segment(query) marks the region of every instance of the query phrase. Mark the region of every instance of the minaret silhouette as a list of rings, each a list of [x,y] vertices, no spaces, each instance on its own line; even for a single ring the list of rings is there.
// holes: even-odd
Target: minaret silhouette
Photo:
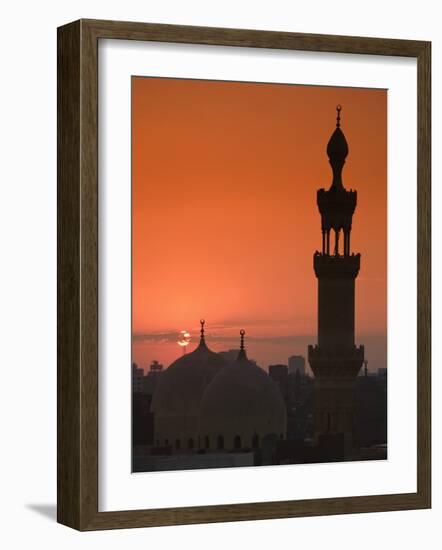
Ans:
[[[316,438],[325,433],[344,434],[344,439],[346,452],[350,450],[353,444],[354,393],[356,377],[364,361],[364,346],[355,347],[355,280],[360,270],[360,254],[350,253],[350,238],[353,214],[357,203],[357,191],[346,190],[342,180],[342,170],[349,151],[346,139],[341,129],[341,106],[337,105],[337,125],[328,143],[327,152],[333,175],[332,183],[328,190],[320,189],[317,193],[317,203],[321,218],[322,240],[322,252],[315,252],[313,260],[315,273],[318,280],[318,345],[308,347],[309,362],[315,377],[315,402],[314,421]],[[330,249],[330,235],[333,229],[334,245],[332,253]],[[343,236],[343,242],[340,246],[341,232]]]

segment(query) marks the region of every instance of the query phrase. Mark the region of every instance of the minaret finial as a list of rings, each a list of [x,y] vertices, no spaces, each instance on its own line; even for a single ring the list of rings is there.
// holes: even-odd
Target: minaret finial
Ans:
[[[240,333],[240,349],[243,350],[244,350],[244,342],[245,330],[241,330]]]
[[[337,112],[337,116],[336,127],[339,128],[340,126],[340,119],[341,121],[340,113],[342,109],[341,105],[339,103],[336,107]]]
[[[240,330],[240,349],[238,355],[237,360],[247,360],[247,356],[244,343],[245,330],[241,329],[243,330]]]
[[[202,343],[205,339],[205,331],[204,329],[205,321],[204,319],[200,319],[200,323],[201,327],[200,332],[200,337]]]

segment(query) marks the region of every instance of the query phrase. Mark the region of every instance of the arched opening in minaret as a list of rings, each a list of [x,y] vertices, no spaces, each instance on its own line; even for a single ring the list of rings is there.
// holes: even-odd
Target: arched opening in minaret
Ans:
[[[208,437],[206,434],[205,439],[205,449],[209,449],[210,445],[209,435]]]
[[[339,256],[339,245],[340,229],[335,229],[335,241],[334,254],[335,256]]]
[[[256,449],[257,448],[259,447],[259,438],[258,434],[255,433],[252,439],[252,447]]]
[[[339,228],[334,228],[335,240],[333,253],[335,257],[340,255],[347,256],[351,255],[350,254],[350,229],[348,228],[346,229],[341,227]],[[323,238],[323,254],[329,255],[330,251],[330,230],[323,230],[322,234]],[[342,241],[341,238],[341,232],[342,234]]]
[[[218,435],[217,440],[217,449],[220,450],[224,449],[224,439],[222,435]]]
[[[322,252],[325,256],[330,254],[330,233],[331,229],[323,229],[322,232]]]
[[[344,256],[349,256],[350,254],[350,231],[348,228],[347,231],[344,231]]]
[[[189,449],[193,449],[194,447],[194,442],[193,438],[189,438],[188,441],[188,447]]]
[[[234,449],[240,449],[241,447],[241,437],[238,435],[236,435],[234,439]]]
[[[331,428],[331,417],[330,413],[327,413],[327,427],[326,431],[327,433],[330,432]]]

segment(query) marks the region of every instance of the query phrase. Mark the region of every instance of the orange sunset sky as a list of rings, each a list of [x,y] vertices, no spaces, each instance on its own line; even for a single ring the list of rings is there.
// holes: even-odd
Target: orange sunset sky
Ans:
[[[133,325],[133,360],[146,370],[154,358],[167,366],[183,353],[177,344],[179,330],[188,330],[192,335],[189,351],[198,343],[199,318],[206,318],[207,344],[215,351],[238,348],[239,330],[245,328],[248,355],[264,368],[273,363],[286,363],[289,354],[307,355],[307,344],[316,342],[317,310],[317,281],[313,271],[313,253],[321,247],[320,217],[316,204],[316,190],[331,186],[331,171],[325,149],[336,124],[336,104],[342,104],[341,126],[350,147],[343,173],[344,186],[358,191],[358,203],[353,219],[351,252],[361,252],[361,270],[356,282],[356,343],[365,345],[370,370],[386,366],[387,138],[387,90],[132,77]]]

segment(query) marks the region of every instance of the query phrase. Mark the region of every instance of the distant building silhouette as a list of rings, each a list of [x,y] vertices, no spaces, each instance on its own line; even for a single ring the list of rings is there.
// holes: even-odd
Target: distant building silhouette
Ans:
[[[139,368],[133,363],[133,384],[132,407],[132,435],[133,445],[153,445],[153,433],[154,429],[153,418],[153,414],[151,410],[152,397],[159,379],[163,372],[163,365],[156,361],[152,361],[148,372],[145,376],[143,369]]]
[[[358,447],[369,447],[374,445],[385,444],[387,440],[387,380],[385,376],[368,375],[370,376],[359,376],[356,381],[355,420],[355,442]]]
[[[162,372],[164,367],[156,360],[155,360],[150,364],[148,375],[157,375],[157,374]]]
[[[151,395],[138,392],[132,394],[132,439],[133,445],[149,445],[153,444],[153,415],[150,409],[151,407]]]
[[[144,376],[143,383],[143,393],[152,396],[158,383],[160,377],[164,372],[164,366],[154,359],[150,365],[148,373]]]
[[[143,369],[138,367],[136,363],[132,363],[132,392],[135,393],[142,393],[143,391],[143,385],[144,371]]]
[[[273,381],[277,383],[279,387],[285,401],[287,401],[289,388],[288,381],[288,366],[283,364],[278,364],[274,365],[269,365],[268,369],[268,373],[270,377]]]
[[[294,374],[298,371],[301,375],[305,375],[305,357],[303,356],[297,355],[293,355],[288,358],[288,373],[290,374]]]
[[[355,347],[355,280],[359,272],[360,264],[360,254],[351,253],[350,240],[353,214],[357,203],[357,192],[345,189],[342,180],[342,171],[348,152],[348,145],[340,126],[340,106],[337,106],[337,127],[328,142],[327,151],[333,174],[332,184],[328,190],[320,189],[317,193],[317,203],[321,216],[322,252],[315,252],[313,260],[315,273],[318,280],[318,345],[308,347],[309,362],[315,377],[315,399],[314,422],[316,439],[322,444],[326,444],[333,448],[333,457],[341,455],[338,447],[348,454],[353,444],[355,386],[356,378],[364,360],[364,346]],[[330,248],[330,235],[333,230],[334,236],[334,248]]]

